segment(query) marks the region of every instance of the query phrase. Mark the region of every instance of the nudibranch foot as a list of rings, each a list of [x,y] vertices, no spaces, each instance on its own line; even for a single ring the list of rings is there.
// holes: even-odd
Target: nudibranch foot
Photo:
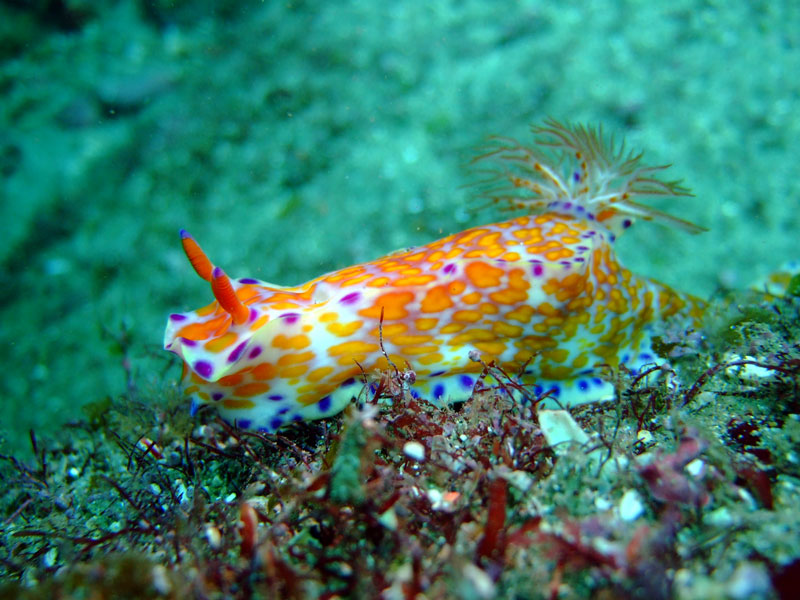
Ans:
[[[469,399],[486,363],[494,362],[537,396],[549,392],[547,404],[564,406],[613,398],[613,387],[601,377],[613,367],[637,368],[655,359],[649,346],[652,324],[667,318],[699,319],[704,302],[632,273],[618,262],[614,248],[615,238],[638,218],[657,221],[697,233],[702,228],[639,203],[643,196],[686,196],[689,192],[676,182],[658,179],[662,167],[643,166],[640,154],[629,153],[594,129],[548,121],[533,130],[539,141],[533,148],[501,137],[475,161],[492,174],[479,185],[484,196],[528,214],[456,233],[434,242],[329,273],[298,286],[284,287],[249,278],[232,279],[213,263],[187,231],[179,233],[187,258],[198,275],[210,284],[214,302],[193,312],[169,315],[164,346],[184,360],[182,383],[195,411],[202,404],[214,405],[223,418],[239,427],[272,432],[289,423],[336,415],[353,399],[366,394],[363,382],[397,364],[416,374],[407,391],[440,406]]]

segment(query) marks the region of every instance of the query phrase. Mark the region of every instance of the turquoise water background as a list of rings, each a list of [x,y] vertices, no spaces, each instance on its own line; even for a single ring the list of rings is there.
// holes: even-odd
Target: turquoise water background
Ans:
[[[526,137],[528,125],[548,117],[599,125],[645,151],[649,163],[673,163],[672,176],[683,179],[697,197],[652,204],[710,228],[698,237],[640,222],[618,244],[622,261],[632,269],[707,298],[721,287],[738,287],[800,255],[800,177],[800,5],[796,2],[545,2],[541,1],[323,2],[122,2],[65,1],[63,15],[0,5],[0,360],[4,376],[0,394],[0,416],[10,448],[24,448],[30,427],[43,435],[81,416],[80,405],[109,396],[122,403],[131,377],[138,394],[156,396],[179,372],[177,361],[160,349],[167,313],[194,309],[212,300],[208,286],[193,273],[180,249],[178,228],[187,228],[226,272],[287,285],[403,247],[424,243],[470,226],[505,218],[491,210],[473,210],[467,165],[475,147],[490,133]]]

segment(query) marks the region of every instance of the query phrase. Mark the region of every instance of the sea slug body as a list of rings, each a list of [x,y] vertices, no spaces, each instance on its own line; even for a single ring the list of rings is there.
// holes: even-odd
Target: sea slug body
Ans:
[[[613,398],[613,387],[599,377],[600,366],[625,364],[633,368],[652,361],[649,334],[653,322],[678,314],[691,321],[701,316],[702,301],[632,273],[618,262],[613,247],[616,237],[637,218],[661,221],[695,233],[701,228],[633,201],[644,196],[681,196],[689,194],[676,183],[656,178],[661,167],[644,167],[641,159],[589,127],[563,125],[551,120],[533,129],[538,144],[529,148],[509,139],[495,138],[476,162],[490,174],[479,186],[483,196],[528,213],[505,221],[473,228],[425,245],[329,273],[295,287],[283,287],[248,278],[233,280],[213,265],[190,235],[181,231],[183,247],[196,272],[210,283],[216,301],[194,312],[169,315],[164,346],[184,360],[183,385],[194,406],[214,404],[223,418],[239,427],[272,432],[290,422],[323,418],[340,412],[363,388],[362,374],[388,368],[388,360],[417,374],[410,393],[440,405],[468,399],[483,367],[474,357],[499,364],[537,392],[551,390],[549,403],[567,405]]]

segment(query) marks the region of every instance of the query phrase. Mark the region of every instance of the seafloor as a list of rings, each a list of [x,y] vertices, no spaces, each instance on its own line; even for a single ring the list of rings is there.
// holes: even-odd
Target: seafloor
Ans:
[[[575,597],[595,593],[640,597],[778,597],[799,576],[797,312],[794,298],[722,298],[800,255],[800,177],[800,5],[796,2],[335,2],[10,0],[0,3],[0,345],[4,494],[0,566],[4,580],[58,586],[65,595],[96,586],[96,597],[157,596],[338,595],[368,597]],[[187,228],[230,274],[289,284],[499,217],[470,198],[468,162],[475,149],[489,133],[525,137],[528,125],[548,117],[599,125],[646,152],[648,163],[669,163],[696,195],[658,206],[710,229],[698,236],[640,223],[617,244],[625,266],[713,301],[706,346],[684,351],[678,387],[645,394],[624,380],[633,404],[581,417],[585,429],[598,432],[610,456],[647,454],[681,490],[659,488],[639,463],[610,480],[587,459],[558,460],[525,418],[501,429],[491,400],[439,415],[396,402],[400,423],[387,408],[375,422],[355,415],[278,440],[239,438],[214,424],[194,430],[174,389],[179,365],[160,349],[166,315],[208,303],[208,286],[193,274],[179,248],[178,228]],[[469,477],[444,459],[415,469],[401,449],[408,439],[468,461]],[[240,501],[251,498],[261,522],[255,548],[245,548],[236,527]],[[632,489],[645,510],[630,522],[612,516]],[[747,355],[763,366],[757,375],[713,366]],[[340,481],[348,460],[357,464],[370,487]],[[141,434],[156,440],[164,456],[133,449]],[[707,469],[697,477],[682,472],[689,455]],[[353,458],[377,451],[382,462],[368,466]],[[680,337],[672,331],[661,350],[674,354]],[[510,453],[536,449],[521,462]]]

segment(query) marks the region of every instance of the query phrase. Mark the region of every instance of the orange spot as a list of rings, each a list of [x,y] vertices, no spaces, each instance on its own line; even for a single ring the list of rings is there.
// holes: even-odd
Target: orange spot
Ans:
[[[326,377],[334,371],[334,368],[330,366],[324,366],[313,370],[307,374],[306,378],[312,382],[317,382]]]
[[[448,286],[442,285],[431,288],[426,294],[421,303],[421,312],[427,313],[440,312],[453,306],[452,300],[447,290]]]
[[[518,321],[522,323],[529,323],[535,311],[534,308],[528,305],[523,305],[505,314],[505,318],[509,320],[514,320]]]
[[[512,289],[505,289],[499,291],[490,293],[489,298],[494,302],[498,304],[510,305],[522,303],[527,300],[528,294],[524,291]]]
[[[457,295],[462,293],[466,289],[466,285],[463,281],[457,280],[458,281],[453,281],[448,284],[448,290],[451,295]]]
[[[215,302],[212,303],[201,308],[196,310],[195,314],[200,317],[204,317],[209,315],[215,312],[219,305]]]
[[[509,324],[503,321],[497,321],[493,323],[492,330],[494,333],[501,337],[510,338],[514,338],[518,337],[523,333],[524,329],[519,326]]]
[[[402,346],[413,344],[423,344],[429,342],[433,339],[431,335],[399,335],[392,338],[391,342],[397,345]]]
[[[472,262],[466,265],[465,271],[467,276],[474,285],[481,288],[499,286],[501,281],[500,279],[504,273],[502,269],[491,266],[483,262]]]
[[[480,302],[482,295],[481,293],[476,291],[466,295],[461,298],[461,302],[465,304],[469,304],[471,305]]]
[[[251,409],[255,407],[255,403],[251,400],[241,399],[227,398],[222,400],[222,404],[225,408],[237,410],[242,410]]]
[[[279,377],[283,378],[288,379],[299,377],[306,373],[308,369],[308,365],[303,364],[284,367],[279,370]]]
[[[269,320],[269,316],[265,314],[257,319],[251,324],[249,328],[251,331],[255,331],[264,325]]]
[[[213,331],[216,327],[213,322],[201,323],[194,323],[184,326],[177,332],[176,337],[180,337],[192,340],[202,340],[211,336]]]
[[[421,286],[437,279],[435,275],[428,274],[426,275],[417,275],[399,278],[392,283],[393,287],[412,286]]]
[[[312,343],[307,335],[301,334],[293,336],[287,336],[283,334],[277,334],[270,344],[274,347],[287,350],[292,349],[299,350],[307,347]]]
[[[477,242],[478,246],[484,247],[488,247],[495,246],[502,234],[498,232],[494,232],[485,235],[480,238]]]
[[[453,313],[452,318],[455,321],[463,322],[472,323],[479,321],[483,316],[480,312],[469,310],[460,310]]]
[[[261,363],[253,369],[252,374],[253,378],[261,380],[265,380],[274,378],[276,374],[276,370],[274,366],[270,363]]]
[[[420,357],[415,361],[423,365],[428,365],[440,363],[444,358],[442,354],[438,352],[434,352]]]
[[[321,314],[318,318],[320,322],[325,323],[335,321],[337,320],[339,315],[334,312],[329,312]]]
[[[351,341],[329,347],[327,351],[329,356],[347,356],[355,354],[361,354],[379,351],[379,345],[372,343],[360,341]]]
[[[230,346],[238,340],[238,335],[230,332],[219,337],[209,341],[204,344],[204,347],[211,352],[217,353]]]
[[[233,392],[236,396],[245,397],[250,397],[263,394],[270,390],[270,386],[265,383],[260,383],[254,382],[245,384],[234,389]]]
[[[309,351],[307,352],[292,354],[285,354],[279,358],[276,364],[281,367],[305,363],[311,360],[316,356],[314,352]]]
[[[493,356],[499,356],[505,351],[506,347],[505,343],[499,342],[477,342],[473,344],[477,349],[486,354]]]
[[[428,354],[433,352],[437,352],[439,349],[439,345],[427,345],[425,346],[407,346],[403,347],[403,353],[407,355],[421,355]]]
[[[413,293],[406,291],[398,291],[385,293],[378,297],[372,306],[359,311],[359,315],[370,318],[379,319],[383,309],[383,316],[384,320],[394,320],[406,318],[408,316],[408,312],[405,307],[409,303],[413,301],[414,297]]]
[[[503,260],[510,262],[518,261],[521,257],[519,253],[511,251],[505,253],[502,257]]]
[[[372,278],[372,274],[366,273],[361,275],[357,276],[344,280],[340,284],[340,286],[345,287],[355,285],[363,282],[368,280]]]
[[[494,304],[489,302],[480,304],[480,310],[485,314],[497,314],[499,311],[498,307]]]
[[[333,334],[340,337],[346,337],[353,334],[364,325],[362,321],[353,321],[346,324],[338,323],[332,323],[326,326],[326,329]]]
[[[422,331],[426,331],[435,328],[439,320],[435,318],[420,318],[415,321],[416,328]]]
[[[464,327],[467,325],[463,323],[449,323],[441,328],[440,333],[445,334],[456,333],[464,329]]]
[[[244,378],[243,373],[236,373],[220,378],[217,383],[222,386],[227,387],[235,387],[241,384]]]
[[[453,337],[449,344],[452,345],[464,345],[479,341],[495,341],[495,335],[490,331],[482,329],[469,329]]]
[[[382,330],[383,336],[389,337],[406,332],[408,330],[408,326],[404,323],[392,323],[394,324],[383,325]],[[372,335],[376,337],[380,335],[381,329],[377,328],[372,331]]]
[[[367,287],[383,287],[387,285],[391,282],[391,278],[384,276],[375,278],[367,283]]]

